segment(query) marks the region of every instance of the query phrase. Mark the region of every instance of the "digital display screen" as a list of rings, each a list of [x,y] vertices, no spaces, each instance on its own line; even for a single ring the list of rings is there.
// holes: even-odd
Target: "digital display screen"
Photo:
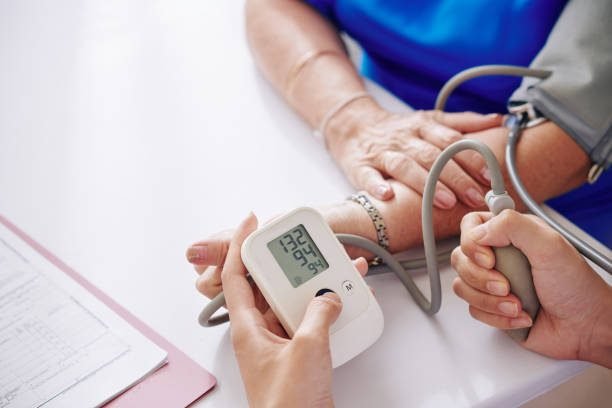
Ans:
[[[303,223],[284,233],[267,244],[269,249],[284,273],[294,288],[299,286],[324,270],[328,269],[329,265],[303,225]]]

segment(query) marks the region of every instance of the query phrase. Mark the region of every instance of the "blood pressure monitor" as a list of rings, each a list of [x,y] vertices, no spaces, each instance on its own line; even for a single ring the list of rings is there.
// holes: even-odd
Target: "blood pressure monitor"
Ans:
[[[242,245],[241,253],[242,259],[250,274],[289,336],[293,336],[302,320],[309,302],[317,295],[331,290],[340,296],[343,306],[341,314],[330,329],[330,345],[333,368],[341,365],[365,350],[380,337],[384,324],[382,311],[364,280],[352,263],[343,247],[321,215],[312,208],[302,207],[276,219],[250,235]]]

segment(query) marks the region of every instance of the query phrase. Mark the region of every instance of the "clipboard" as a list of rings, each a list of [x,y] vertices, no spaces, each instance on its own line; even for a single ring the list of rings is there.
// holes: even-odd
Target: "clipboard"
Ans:
[[[216,385],[215,377],[139,319],[66,264],[0,214],[0,222],[50,262],[86,289],[141,333],[167,352],[167,363],[138,383],[104,405],[108,408],[166,407],[186,407],[201,397]]]

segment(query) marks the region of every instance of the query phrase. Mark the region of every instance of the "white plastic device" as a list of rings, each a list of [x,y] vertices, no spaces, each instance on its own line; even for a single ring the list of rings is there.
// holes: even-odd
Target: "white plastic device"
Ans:
[[[370,289],[349,258],[345,250],[321,215],[313,208],[301,207],[275,220],[252,233],[244,242],[241,249],[242,259],[250,274],[289,336],[293,336],[302,320],[309,302],[319,293],[331,290],[340,296],[343,306],[341,314],[330,329],[330,345],[333,368],[338,367],[364,351],[380,337],[384,326],[383,314]]]

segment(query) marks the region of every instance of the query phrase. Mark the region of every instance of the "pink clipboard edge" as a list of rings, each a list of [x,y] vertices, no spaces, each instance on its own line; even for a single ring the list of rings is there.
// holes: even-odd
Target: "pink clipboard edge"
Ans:
[[[6,218],[0,214],[0,222],[50,262],[73,279],[144,335],[168,353],[167,363],[138,383],[107,403],[104,407],[123,407],[188,406],[212,389],[216,384],[216,378],[198,364],[118,303],[62,261]]]

